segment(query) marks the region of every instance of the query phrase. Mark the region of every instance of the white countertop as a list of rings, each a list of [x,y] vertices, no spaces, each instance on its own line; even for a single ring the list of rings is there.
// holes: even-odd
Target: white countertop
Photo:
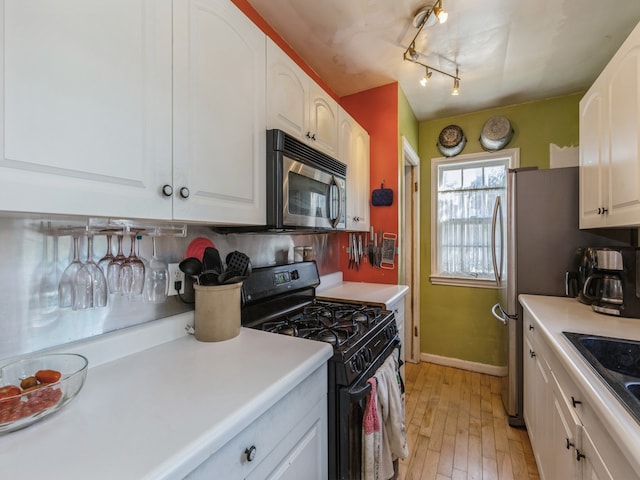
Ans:
[[[90,367],[84,387],[76,398],[57,413],[25,429],[0,436],[0,463],[3,477],[14,478],[21,476],[86,480],[91,479],[167,479],[182,478],[257,418],[301,381],[326,362],[333,352],[329,344],[242,328],[237,338],[222,342],[204,343],[184,333],[184,318],[143,325],[104,336],[92,342],[73,344],[66,350],[86,354]],[[143,343],[155,337],[152,347],[126,355],[132,335]]]
[[[317,298],[326,300],[339,301],[352,301],[387,307],[402,298],[408,292],[409,287],[405,285],[398,285],[343,281],[335,281],[331,278],[327,278],[323,277],[320,285],[316,290]]]
[[[563,297],[551,297],[531,295],[520,295],[519,301],[533,316],[539,324],[546,341],[563,364],[574,381],[583,389],[589,403],[597,413],[602,423],[637,473],[640,475],[640,424],[628,412],[605,384],[562,333],[566,331],[635,340],[640,340],[640,319],[621,318],[599,314],[592,311],[591,307],[580,303],[575,299]]]

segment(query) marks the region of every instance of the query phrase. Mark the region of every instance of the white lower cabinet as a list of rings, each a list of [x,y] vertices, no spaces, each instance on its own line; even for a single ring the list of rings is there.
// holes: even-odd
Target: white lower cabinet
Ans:
[[[593,410],[586,400],[581,390],[571,378],[559,359],[536,330],[539,328],[533,317],[525,309],[524,320],[524,418],[541,479],[552,480],[616,480],[620,479],[631,480],[639,478]]]
[[[250,425],[217,451],[188,476],[189,480],[208,479],[324,479],[328,476],[327,415],[327,373],[326,366],[322,366],[269,409]]]

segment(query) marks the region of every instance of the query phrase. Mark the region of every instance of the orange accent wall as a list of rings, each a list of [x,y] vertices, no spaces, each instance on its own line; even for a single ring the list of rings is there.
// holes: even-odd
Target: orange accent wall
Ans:
[[[398,83],[387,85],[340,98],[341,104],[370,135],[370,190],[380,188],[381,183],[385,181],[385,188],[391,188],[395,192],[393,205],[386,207],[369,206],[371,223],[377,233],[380,228],[384,232],[398,234],[398,144],[399,140],[398,125]],[[361,265],[360,270],[348,269],[348,257],[346,250],[348,243],[348,234],[340,234],[341,267],[344,280],[353,281],[392,284],[398,283],[398,270],[397,259],[394,270],[372,268],[367,264]]]
[[[286,42],[261,16],[246,0],[231,0],[231,2],[247,16],[257,26],[281,48],[287,53],[292,60],[293,60],[331,96],[338,101],[339,99],[337,95]]]

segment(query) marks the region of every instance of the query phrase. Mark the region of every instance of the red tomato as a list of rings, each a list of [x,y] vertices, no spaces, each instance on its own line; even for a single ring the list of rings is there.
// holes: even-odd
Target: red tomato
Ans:
[[[61,378],[61,374],[59,371],[51,370],[40,370],[36,372],[35,376],[38,381],[42,383],[52,383],[56,382]]]
[[[21,394],[21,390],[18,386],[12,385],[8,385],[0,387],[0,399],[2,399],[10,397]]]

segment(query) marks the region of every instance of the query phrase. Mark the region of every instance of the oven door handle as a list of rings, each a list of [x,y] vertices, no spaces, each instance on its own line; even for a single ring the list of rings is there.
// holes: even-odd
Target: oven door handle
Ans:
[[[356,401],[368,395],[371,391],[371,386],[368,382],[362,387],[353,387],[348,390],[348,394],[352,401],[354,400]]]

